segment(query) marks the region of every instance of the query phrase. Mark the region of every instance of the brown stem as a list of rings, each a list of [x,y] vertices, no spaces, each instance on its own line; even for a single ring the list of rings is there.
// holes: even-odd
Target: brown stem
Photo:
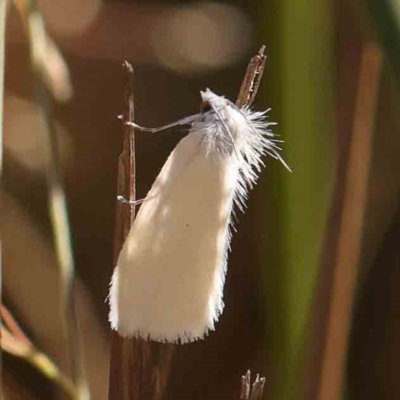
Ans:
[[[267,56],[264,54],[265,50],[264,44],[260,49],[258,53],[251,59],[248,65],[246,73],[244,78],[236,101],[236,105],[240,108],[244,106],[248,106],[250,107],[253,103],[258,91],[259,86],[261,82],[266,62]]]
[[[123,338],[113,331],[112,337],[109,379],[109,400],[156,400],[160,399],[164,391],[167,380],[170,362],[172,355],[173,345],[155,343],[133,338]],[[134,106],[133,83],[134,72],[132,67],[126,60],[123,65],[126,73],[126,109],[123,119],[124,124],[123,141],[123,149],[119,158],[118,173],[118,194],[131,202],[117,202],[116,225],[114,247],[114,265],[115,265],[120,251],[135,217],[135,207],[132,203],[135,199],[135,152],[134,129],[124,122],[134,122]]]
[[[261,400],[262,398],[265,381],[264,377],[259,378],[259,374],[256,375],[256,379],[254,381],[252,386],[251,383],[251,373],[249,369],[241,379],[241,383],[240,400]]]
[[[349,156],[344,192],[343,205],[341,212],[337,247],[334,250],[334,261],[333,284],[327,321],[327,332],[317,399],[322,400],[338,400],[342,397],[343,381],[348,341],[356,287],[363,226],[363,219],[367,203],[367,189],[371,157],[373,130],[382,59],[381,50],[374,44],[368,44],[363,49],[360,67],[359,78]]]

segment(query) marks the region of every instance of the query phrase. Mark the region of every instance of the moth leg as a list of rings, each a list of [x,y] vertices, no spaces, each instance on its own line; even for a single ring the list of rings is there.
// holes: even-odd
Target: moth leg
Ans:
[[[128,204],[132,205],[137,206],[141,204],[147,199],[143,198],[145,199],[136,200],[136,201],[129,200],[120,195],[118,197],[117,195],[117,200],[124,204]]]
[[[127,199],[120,195],[117,196],[117,200],[124,204],[130,204],[136,206],[137,206],[143,203],[148,200],[156,198],[158,195],[159,194],[154,194],[151,196],[146,196],[145,198],[138,200],[131,200]]]

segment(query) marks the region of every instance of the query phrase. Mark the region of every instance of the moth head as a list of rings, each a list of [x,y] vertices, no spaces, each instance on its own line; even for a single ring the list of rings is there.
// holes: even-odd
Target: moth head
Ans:
[[[200,109],[201,113],[205,113],[211,110],[216,108],[218,109],[222,108],[230,102],[222,96],[217,95],[214,93],[208,88],[204,91],[200,91],[201,95],[202,101]]]
[[[218,98],[219,96],[215,94],[208,88],[207,87],[205,91],[200,91],[201,97],[203,102],[211,101],[214,99]]]

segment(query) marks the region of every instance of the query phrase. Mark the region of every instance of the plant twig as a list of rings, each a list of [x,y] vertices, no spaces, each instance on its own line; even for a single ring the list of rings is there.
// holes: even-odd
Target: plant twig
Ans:
[[[59,100],[66,100],[70,98],[72,91],[67,68],[60,53],[55,44],[47,34],[44,23],[34,0],[15,0],[15,5],[20,14],[28,39],[31,63],[37,99],[44,130],[48,137],[49,148],[48,185],[49,211],[55,244],[55,250],[61,277],[60,285],[62,313],[68,352],[72,366],[72,372],[77,389],[77,400],[90,400],[90,395],[83,365],[83,359],[81,347],[81,339],[75,306],[74,285],[75,268],[72,248],[71,235],[65,190],[63,186],[59,145],[55,126],[52,114],[52,95]]]
[[[240,400],[261,400],[262,398],[265,381],[265,378],[263,377],[260,378],[259,374],[256,375],[256,379],[254,381],[252,386],[251,383],[251,373],[249,369],[245,375],[241,377],[241,383]]]
[[[247,370],[246,374],[241,377],[241,383],[240,400],[247,400],[250,398],[251,384],[251,374],[250,370]]]
[[[240,108],[244,106],[248,106],[250,107],[253,103],[258,91],[259,86],[262,78],[265,67],[267,57],[264,53],[266,48],[264,44],[260,49],[257,55],[254,56],[250,61],[248,65],[246,73],[244,78],[236,101],[236,105]]]
[[[350,147],[347,173],[345,182],[343,208],[341,213],[337,247],[334,254],[335,260],[333,283],[327,326],[327,332],[317,399],[322,400],[337,400],[341,398],[343,387],[343,377],[351,319],[353,309],[363,227],[363,219],[367,203],[367,191],[372,149],[372,140],[378,91],[381,71],[382,55],[376,44],[367,44],[363,49],[361,59],[359,77]]]
[[[109,381],[109,400],[128,400],[160,399],[164,391],[167,379],[173,349],[173,345],[169,344],[156,343],[134,338],[130,339],[121,337],[114,331],[112,335]],[[119,253],[135,217],[135,207],[132,203],[135,199],[135,151],[134,128],[125,122],[134,122],[134,103],[133,84],[134,72],[132,67],[126,60],[123,65],[126,75],[126,110],[123,117],[124,126],[123,137],[123,149],[119,158],[118,169],[118,194],[130,202],[118,202],[116,212],[116,227],[114,241],[114,265],[116,264]]]
[[[2,350],[7,352],[12,355],[23,359],[34,367],[46,377],[57,384],[64,392],[72,400],[77,398],[77,392],[75,387],[70,379],[64,375],[47,355],[41,352],[35,347],[27,336],[20,327],[8,309],[3,305],[1,305],[1,313],[3,324],[1,327],[1,346]]]
[[[8,4],[8,0],[2,0],[0,3],[0,177],[2,176],[3,158],[3,127],[4,105],[4,85],[5,63],[5,43],[6,25],[6,21]],[[0,256],[1,254],[1,247],[0,249]]]
[[[11,313],[6,307],[4,304],[1,304],[1,316],[2,322],[14,336],[16,338],[22,343],[23,343],[28,346],[32,346],[32,343],[20,327],[19,325],[14,318]]]
[[[84,371],[81,338],[75,303],[75,284],[74,280],[75,270],[75,265],[73,257],[71,237],[71,231],[69,221],[65,191],[62,181],[61,174],[61,168],[60,153],[56,131],[53,119],[51,115],[50,96],[42,81],[36,80],[36,85],[38,100],[41,107],[42,116],[49,140],[51,160],[48,169],[49,211],[55,240],[56,254],[61,274],[61,301],[69,355],[71,360],[73,376],[79,391],[79,400],[90,399],[90,396]]]

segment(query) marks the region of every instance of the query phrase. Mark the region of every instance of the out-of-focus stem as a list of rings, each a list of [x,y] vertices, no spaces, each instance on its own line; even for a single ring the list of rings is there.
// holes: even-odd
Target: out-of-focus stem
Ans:
[[[382,54],[376,44],[366,44],[362,52],[358,85],[350,147],[348,167],[344,191],[344,199],[339,231],[339,238],[335,256],[335,263],[332,292],[329,310],[328,324],[318,396],[318,400],[337,400],[342,399],[343,381],[350,328],[355,296],[363,225],[363,219],[367,203],[367,188],[369,177],[376,104],[381,72]]]

